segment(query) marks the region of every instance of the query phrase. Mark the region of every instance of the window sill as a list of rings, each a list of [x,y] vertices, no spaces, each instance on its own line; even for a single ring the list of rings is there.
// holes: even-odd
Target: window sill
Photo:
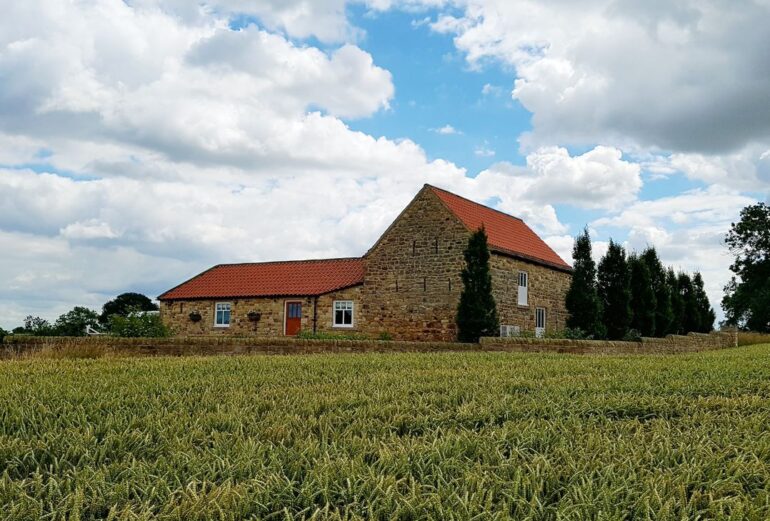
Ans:
[[[214,325],[213,327],[216,329],[226,329],[230,327],[230,325]]]
[[[332,329],[347,329],[345,330],[355,329],[355,326],[353,325],[332,325]]]

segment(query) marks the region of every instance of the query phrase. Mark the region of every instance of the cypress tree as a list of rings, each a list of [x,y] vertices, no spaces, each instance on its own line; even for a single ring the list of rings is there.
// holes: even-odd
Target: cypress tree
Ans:
[[[597,288],[603,311],[603,321],[609,339],[622,339],[628,331],[631,318],[629,277],[625,251],[620,245],[611,240],[607,252],[598,265],[597,280]]]
[[[492,283],[489,264],[490,253],[489,252],[486,232],[483,227],[471,234],[464,255],[466,265],[461,274],[463,285],[457,312],[456,321],[458,332],[458,339],[462,342],[477,342],[481,336],[494,336],[498,335],[499,321],[495,302],[492,292]]]
[[[698,312],[698,332],[707,333],[713,329],[715,318],[715,313],[710,303],[704,287],[704,282],[700,272],[695,272],[693,278],[693,286]]]
[[[667,282],[667,273],[658,256],[657,252],[654,247],[649,247],[643,251],[640,258],[647,264],[651,278],[651,283],[655,296],[656,305],[655,310],[655,332],[654,336],[662,337],[669,333],[673,319],[673,315],[670,286]]]
[[[701,320],[694,286],[691,277],[685,273],[678,274],[678,282],[679,290],[683,304],[682,333],[696,332],[699,330]]]
[[[635,254],[631,254],[628,259],[631,294],[631,328],[635,329],[643,336],[654,336],[656,329],[655,318],[656,320],[656,300],[654,291],[652,285],[652,278],[647,263],[645,262]]]
[[[672,319],[668,329],[667,334],[682,334],[683,332],[684,304],[679,285],[679,280],[673,268],[669,267],[666,274],[666,281],[671,297]]]
[[[590,237],[587,228],[575,239],[573,249],[573,272],[570,286],[566,296],[566,307],[569,314],[567,321],[567,327],[574,329],[578,329],[595,338],[603,338],[605,334],[601,314],[601,306],[597,292],[596,279],[596,266],[592,256],[592,250]]]

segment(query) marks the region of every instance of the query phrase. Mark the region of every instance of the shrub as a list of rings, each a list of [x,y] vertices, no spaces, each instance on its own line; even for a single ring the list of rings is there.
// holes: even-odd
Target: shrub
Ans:
[[[642,335],[639,330],[633,328],[628,330],[622,339],[623,341],[636,342],[640,342],[642,339]]]
[[[378,336],[378,340],[385,341],[392,341],[393,339],[392,335],[388,332],[382,331],[384,332],[380,332]]]
[[[110,318],[110,333],[115,336],[122,337],[166,337],[171,336],[171,331],[162,322],[159,314],[140,311],[132,311],[127,316],[113,315]]]
[[[301,330],[296,337],[300,339],[321,340],[367,340],[371,339],[366,334],[351,332],[346,333],[342,332],[316,332]]]

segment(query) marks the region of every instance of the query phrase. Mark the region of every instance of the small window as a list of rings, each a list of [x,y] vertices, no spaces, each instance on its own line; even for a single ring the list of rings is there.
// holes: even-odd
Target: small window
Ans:
[[[535,312],[535,333],[537,337],[541,337],[544,335],[546,328],[546,309],[538,307]]]
[[[519,272],[518,277],[518,297],[517,302],[519,306],[528,306],[528,274],[525,272]]]
[[[230,323],[231,311],[231,303],[216,303],[215,310],[215,327],[229,327]]]
[[[333,327],[353,327],[353,301],[334,301],[334,308]]]

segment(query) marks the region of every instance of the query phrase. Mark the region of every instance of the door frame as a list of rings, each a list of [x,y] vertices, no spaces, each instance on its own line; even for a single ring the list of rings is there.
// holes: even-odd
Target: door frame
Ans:
[[[288,336],[286,326],[287,326],[288,310],[288,305],[291,303],[299,303],[301,307],[304,305],[304,300],[298,299],[288,299],[284,300],[283,313],[283,336]],[[301,329],[302,312],[300,318],[300,331]],[[290,336],[296,336],[295,334]]]

